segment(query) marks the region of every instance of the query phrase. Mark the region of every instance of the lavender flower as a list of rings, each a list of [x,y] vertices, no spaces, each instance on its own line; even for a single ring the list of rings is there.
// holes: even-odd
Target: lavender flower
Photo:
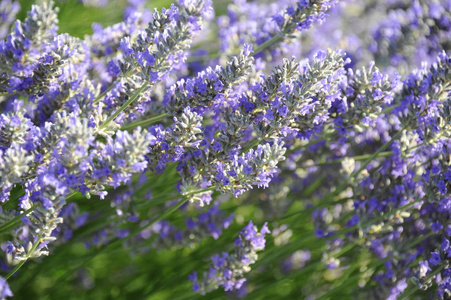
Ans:
[[[248,3],[245,1],[236,1],[236,4],[230,6],[228,12],[228,16],[219,18],[219,36],[222,42],[221,47],[221,52],[227,53],[236,47],[236,43],[242,43],[242,41],[259,45],[270,43],[274,44],[276,40],[280,41],[289,38],[296,37],[295,32],[301,32],[306,30],[316,23],[322,23],[326,15],[326,11],[335,5],[337,1],[282,1],[277,4],[273,3],[269,5],[265,3]],[[268,53],[276,47],[270,47]],[[280,13],[273,14],[278,10]]]
[[[421,61],[432,62],[441,51],[449,46],[450,38],[447,32],[449,29],[451,17],[449,13],[450,3],[446,1],[442,3],[438,1],[413,1],[398,5],[394,5],[387,13],[388,17],[377,26],[373,33],[374,39],[369,48],[375,55],[377,59],[385,64],[400,65],[407,63],[415,64],[415,61]]]
[[[13,31],[8,35],[6,39],[0,42],[0,65],[2,70],[2,74],[11,72],[16,73],[28,73],[32,67],[30,63],[34,62],[42,50],[44,50],[47,43],[56,36],[56,32],[58,28],[58,22],[56,14],[58,10],[52,8],[54,2],[50,2],[39,6],[34,4],[23,24],[19,21],[16,21]],[[24,64],[14,64],[26,57]],[[0,80],[4,80],[3,76]]]
[[[265,246],[265,242],[264,235],[270,232],[265,222],[259,233],[251,221],[240,233],[240,235],[234,242],[235,248],[235,252],[231,254],[224,252],[221,254],[216,254],[211,258],[212,264],[208,272],[203,274],[203,278],[199,281],[196,271],[189,278],[193,283],[193,290],[202,294],[222,286],[226,292],[236,289],[240,289],[246,280],[241,276],[251,270],[250,265],[254,263],[258,257],[257,252],[263,250]]]
[[[5,0],[0,3],[0,17],[2,21],[0,27],[0,39],[6,38],[5,37],[9,31],[9,28],[11,24],[15,21],[15,18],[20,9],[20,4],[15,1]]]
[[[90,253],[81,258],[76,251],[41,260],[42,268],[71,261],[70,273],[79,260],[84,265],[99,252],[123,246],[129,254],[161,255],[160,250],[180,250],[180,261],[165,267],[180,270],[188,266],[182,259],[210,255],[215,249],[203,245],[222,245],[233,219],[239,222],[252,216],[265,223],[259,233],[251,221],[238,235],[232,252],[220,252],[212,257],[210,270],[189,276],[195,291],[204,294],[220,287],[237,294],[267,292],[271,298],[281,289],[255,289],[253,284],[244,288],[245,276],[257,260],[257,252],[264,249],[268,224],[277,228],[269,254],[260,263],[272,268],[256,268],[254,276],[280,287],[282,274],[295,282],[316,279],[286,292],[286,298],[301,290],[310,297],[355,297],[354,293],[387,299],[415,296],[418,289],[427,298],[451,296],[450,239],[451,176],[450,105],[451,81],[448,32],[451,22],[449,1],[368,0],[352,3],[324,0],[264,2],[237,0],[227,8],[227,15],[212,21],[212,0],[179,0],[167,9],[147,11],[142,1],[130,1],[122,22],[104,28],[94,24],[94,33],[82,39],[58,33],[57,9],[52,2],[32,6],[24,22],[16,21],[10,29],[18,9],[15,2],[4,0],[0,5],[0,38],[0,102],[0,231],[4,255],[0,265],[9,280],[29,260],[51,254],[64,243],[84,242]],[[4,279],[0,277],[0,299],[12,294]],[[325,22],[328,13],[331,24],[308,30]],[[179,288],[171,290],[170,296],[178,297]],[[100,6],[105,1],[89,1]]]
[[[12,297],[13,295],[13,294],[8,285],[6,281],[3,277],[0,277],[0,299],[5,299],[8,297]]]

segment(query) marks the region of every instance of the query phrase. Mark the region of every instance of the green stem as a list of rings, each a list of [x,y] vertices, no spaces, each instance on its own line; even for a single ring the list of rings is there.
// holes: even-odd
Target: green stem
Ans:
[[[277,43],[282,41],[283,40],[283,36],[279,34],[276,35],[262,44],[255,48],[254,53],[254,55],[257,54],[262,51]]]
[[[187,197],[192,195],[201,193],[209,191],[214,191],[215,189],[215,187],[210,187],[208,188],[202,189],[187,193],[188,194],[182,195],[176,195],[172,197],[164,199],[153,199],[152,201],[148,201],[144,203],[136,205],[140,209],[145,209],[156,205],[157,204],[165,203],[171,201],[175,200],[182,197]]]
[[[97,97],[93,100],[93,104],[95,104],[99,102],[106,94],[112,90],[115,85],[116,81],[113,81],[109,87]],[[135,71],[131,71],[133,70],[130,71],[126,73],[121,77],[127,77],[135,73]]]
[[[262,139],[256,138],[258,139],[256,139],[249,145],[244,149],[243,153],[246,153],[251,149],[259,144]]]
[[[145,225],[134,230],[130,232],[128,236],[124,238],[119,238],[104,247],[100,249],[93,255],[91,255],[79,265],[73,269],[67,272],[62,276],[58,280],[58,282],[62,281],[70,275],[74,271],[84,266],[88,263],[98,255],[104,252],[109,249],[113,249],[120,245],[124,242],[132,238],[137,234],[148,228],[157,222],[161,220],[166,218],[181,207],[181,206],[189,201],[188,196],[202,192],[212,190],[215,188],[211,187],[206,189],[193,191],[188,193],[183,196],[182,200],[175,205],[171,207]]]
[[[404,127],[399,131],[387,142],[383,145],[373,154],[363,163],[359,169],[355,171],[350,175],[348,180],[344,181],[332,192],[325,196],[324,201],[327,201],[326,202],[334,197],[346,189],[346,188],[349,184],[350,180],[356,178],[374,159],[378,157],[380,153],[381,153],[387,149],[389,145],[390,145],[402,134],[403,130],[407,128],[408,125]]]
[[[399,138],[399,137],[402,133],[408,126],[409,125],[406,125],[399,131],[387,142],[382,146],[372,155],[368,158],[358,170],[352,174],[351,173],[351,178],[355,178],[360,172],[364,170],[369,163],[370,163],[384,151],[397,139]]]
[[[319,138],[314,140],[313,140],[305,144],[297,146],[293,148],[291,148],[288,152],[287,150],[287,154],[290,154],[302,149],[318,143],[326,139],[322,138]]]
[[[287,245],[282,249],[275,249],[271,251],[268,251],[264,258],[256,262],[256,265],[260,265],[279,258],[289,254],[295,251],[303,245],[307,245],[319,239],[311,234],[309,234],[304,238],[299,239]],[[400,211],[407,208],[412,206],[424,200],[418,199],[398,208],[387,212],[381,216],[373,218],[365,223],[356,225],[352,227],[347,228],[321,240],[327,241],[338,237],[344,235],[357,229],[363,227],[367,227],[375,222],[383,220],[392,215],[396,214]]]
[[[420,289],[420,287],[418,286],[416,286],[403,293],[399,299],[400,300],[407,299]],[[433,278],[436,275],[441,272],[444,268],[444,267],[442,264],[441,266],[428,276],[425,282],[426,283],[430,282]]]
[[[256,47],[254,51],[254,55],[255,55],[266,49],[271,46],[283,40],[283,36],[280,34],[278,34],[273,37],[262,44]],[[213,59],[219,58],[221,54],[218,52],[209,54],[205,55],[202,55],[190,57],[187,60],[188,63],[195,62],[204,62],[208,60]]]
[[[66,196],[65,200],[68,200],[80,192],[76,191],[75,191],[73,192],[67,196]]]
[[[44,232],[40,233],[37,239],[28,253],[25,259],[21,261],[16,265],[14,269],[9,272],[5,277],[6,281],[7,280],[12,276],[22,267],[35,251],[41,242],[41,238],[42,238],[43,233]]]
[[[27,259],[20,261],[14,268],[13,270],[8,273],[5,277],[6,281],[7,280],[12,276],[24,265],[27,260]]]
[[[100,126],[100,130],[106,128],[111,121],[113,120],[123,111],[133,102],[137,99],[142,92],[149,86],[149,82],[145,82],[133,95],[132,97],[131,97],[115,112]]]
[[[204,62],[208,60],[218,58],[220,55],[220,53],[216,52],[217,53],[213,53],[206,55],[191,56],[185,60],[189,63],[196,62]]]
[[[408,249],[413,249],[411,248],[423,241],[431,237],[436,233],[433,232],[431,232],[425,235],[421,235],[416,238],[405,246],[404,245],[403,250]]]
[[[350,157],[344,157],[339,159],[327,161],[322,161],[314,165],[316,166],[320,166],[334,164],[343,162],[346,158],[350,159],[354,159],[355,161],[359,161],[366,160],[372,156],[374,155],[372,154],[364,154],[366,155],[361,155]],[[393,155],[393,152],[389,151],[384,151],[386,152],[381,152],[377,157],[377,158],[386,157]]]
[[[128,130],[133,129],[139,126],[140,126],[143,128],[148,127],[148,126],[153,124],[164,119],[164,118],[169,117],[169,114],[168,113],[164,113],[154,117],[136,122],[131,123],[121,127],[121,130]]]
[[[421,199],[417,199],[417,200],[411,202],[394,210],[386,212],[386,213],[378,217],[376,217],[372,219],[365,223],[356,225],[352,227],[346,229],[336,234],[338,235],[343,235],[361,227],[366,227],[374,223],[375,222],[384,220],[386,217],[397,214],[400,211],[414,205],[415,204],[420,202],[424,200]],[[335,235],[331,236],[335,238],[337,236]]]
[[[5,223],[0,226],[0,234],[15,227],[19,224],[21,223],[21,219],[24,215],[25,216],[31,212],[34,208],[34,206],[31,206],[31,207],[22,213]]]

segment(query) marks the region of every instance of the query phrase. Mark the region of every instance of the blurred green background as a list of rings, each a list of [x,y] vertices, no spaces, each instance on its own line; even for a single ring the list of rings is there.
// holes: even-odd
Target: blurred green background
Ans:
[[[99,23],[108,26],[121,21],[123,12],[128,2],[125,0],[108,0],[108,4],[103,7],[89,7],[85,6],[80,2],[76,0],[60,1],[55,0],[55,3],[59,8],[60,33],[67,33],[82,38],[84,35],[92,33],[92,23]],[[32,4],[44,2],[40,0],[35,1],[25,0],[18,0],[21,6],[21,10],[17,19],[24,20],[28,11],[30,10]],[[164,7],[169,7],[173,1],[169,0],[149,0],[146,4],[147,9],[155,8],[160,9]],[[213,0],[216,15],[225,14],[228,3],[233,2],[230,0]]]

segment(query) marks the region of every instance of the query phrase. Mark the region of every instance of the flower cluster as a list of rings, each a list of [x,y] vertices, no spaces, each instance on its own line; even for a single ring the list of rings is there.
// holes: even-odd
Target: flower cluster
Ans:
[[[6,281],[3,277],[0,277],[0,299],[6,299],[6,297],[12,297],[13,295],[9,287],[7,282]]]
[[[252,221],[240,232],[240,236],[234,241],[235,250],[232,254],[225,252],[221,254],[216,254],[211,258],[212,264],[208,272],[204,273],[201,281],[198,281],[197,273],[195,272],[190,275],[190,279],[193,283],[193,290],[204,293],[211,289],[215,289],[219,286],[223,286],[225,291],[230,291],[236,289],[240,289],[246,280],[245,278],[239,278],[245,273],[251,270],[250,265],[255,263],[258,257],[257,252],[265,249],[265,235],[270,232],[265,223],[259,233]]]

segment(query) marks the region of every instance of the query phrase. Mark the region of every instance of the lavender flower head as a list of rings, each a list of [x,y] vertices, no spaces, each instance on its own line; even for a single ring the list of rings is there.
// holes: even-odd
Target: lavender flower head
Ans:
[[[251,221],[240,233],[239,237],[234,241],[235,251],[231,254],[224,252],[221,254],[216,254],[211,258],[212,264],[208,272],[203,272],[203,277],[199,282],[196,271],[188,277],[193,283],[193,290],[197,292],[204,293],[222,286],[226,292],[236,289],[240,289],[246,280],[243,275],[251,270],[250,265],[254,263],[258,257],[257,252],[262,251],[265,247],[265,235],[270,232],[265,222],[259,233]]]

